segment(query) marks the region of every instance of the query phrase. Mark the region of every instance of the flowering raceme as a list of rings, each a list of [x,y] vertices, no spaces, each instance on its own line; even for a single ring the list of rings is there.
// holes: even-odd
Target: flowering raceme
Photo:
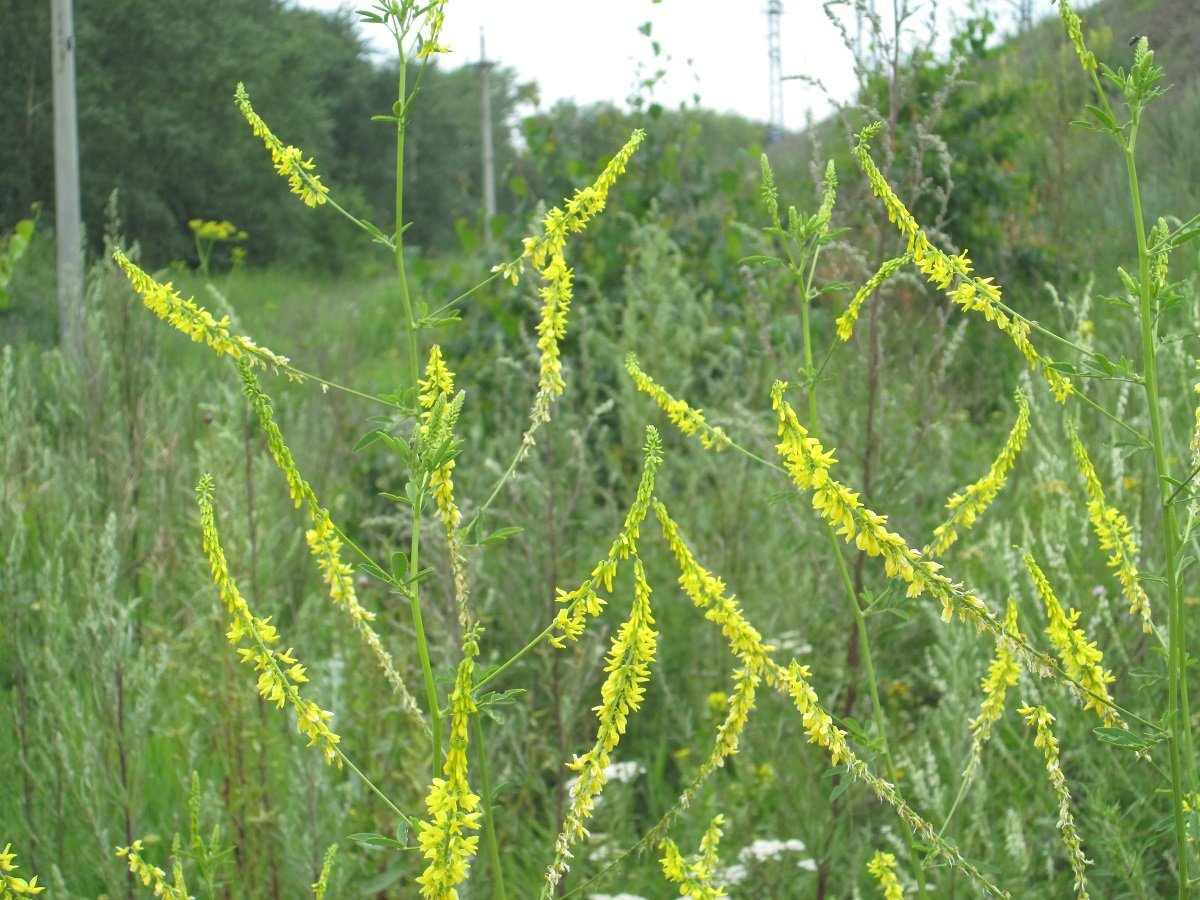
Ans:
[[[315,167],[312,159],[304,160],[302,150],[290,145],[285,145],[274,134],[252,107],[249,96],[243,84],[239,82],[235,92],[235,102],[252,129],[254,136],[260,138],[271,155],[273,164],[280,175],[287,178],[292,192],[300,196],[307,206],[314,207],[325,203],[328,190],[313,171]]]
[[[701,410],[690,407],[685,401],[675,398],[659,385],[641,369],[634,353],[630,352],[626,357],[626,368],[638,389],[652,397],[672,422],[685,435],[697,437],[705,448],[721,451],[731,444],[729,437],[721,428],[708,425]]]
[[[663,856],[660,861],[665,877],[671,882],[679,885],[679,895],[694,900],[717,900],[728,896],[722,887],[713,881],[719,861],[717,851],[722,832],[721,827],[724,823],[724,817],[718,814],[711,822],[702,839],[700,855],[689,862],[685,860],[674,842],[669,839],[662,841]]]
[[[0,898],[31,896],[39,894],[45,890],[44,886],[37,886],[37,875],[28,880],[14,874],[20,868],[15,864],[16,854],[12,852],[11,844],[6,843],[0,854]]]

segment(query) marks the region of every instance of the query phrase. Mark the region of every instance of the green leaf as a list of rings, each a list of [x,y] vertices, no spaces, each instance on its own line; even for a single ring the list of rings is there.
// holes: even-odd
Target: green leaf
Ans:
[[[1093,728],[1093,733],[1103,742],[1127,749],[1142,750],[1148,746],[1145,741],[1120,728],[1104,727]]]
[[[373,429],[362,436],[355,444],[352,452],[356,453],[380,439],[384,434],[378,429]]]
[[[754,263],[774,264],[778,265],[782,264],[782,260],[776,257],[768,255],[752,255],[740,259],[737,264],[742,265]]]
[[[1103,109],[1094,105],[1087,105],[1086,109],[1103,125],[1106,130],[1113,131],[1118,130],[1115,121],[1109,113]]]
[[[347,836],[347,839],[371,846],[391,847],[401,849],[406,849],[405,845],[397,840],[377,833],[355,833]]]
[[[374,564],[365,562],[359,564],[359,569],[376,578],[386,583],[390,583],[389,577],[381,568]]]
[[[503,541],[509,537],[522,533],[525,529],[515,526],[501,527],[488,535],[478,542],[478,546],[485,546],[494,543],[498,543]]]
[[[409,561],[407,555],[401,551],[396,551],[392,553],[391,562],[392,575],[397,583],[402,583],[408,571],[409,565]]]

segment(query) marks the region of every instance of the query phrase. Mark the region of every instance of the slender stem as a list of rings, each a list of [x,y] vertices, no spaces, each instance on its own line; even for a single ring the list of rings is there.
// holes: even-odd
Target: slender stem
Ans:
[[[481,689],[497,678],[539,644],[550,634],[554,627],[552,623],[547,627],[513,656],[488,674],[474,685],[473,694],[477,698]]]
[[[378,396],[362,392],[299,369],[289,364],[289,365],[281,367],[286,372],[304,380],[310,380],[329,388],[401,411],[409,411],[403,405]]]
[[[417,824],[415,820],[401,811],[348,757],[340,748],[336,747],[334,749],[343,764],[358,776],[387,806],[391,811],[401,819],[410,830],[417,831]]]
[[[481,787],[483,795],[485,834],[488,842],[490,862],[493,874],[493,897],[497,900],[507,900],[499,851],[499,845],[496,837],[494,817],[493,797],[487,765],[486,750],[482,715],[476,711],[474,716],[477,736],[477,748]]]
[[[396,228],[394,244],[394,253],[404,317],[405,329],[409,352],[409,378],[411,389],[416,390],[419,377],[418,341],[403,252],[403,215],[406,121],[403,115],[397,123],[397,144],[395,174],[395,206]],[[398,85],[398,94],[401,104],[406,100],[407,61],[400,45]]]
[[[1138,117],[1136,106],[1125,155],[1139,256],[1139,305],[1145,390],[1150,420],[1152,445],[1163,525],[1165,552],[1165,570],[1170,610],[1168,637],[1169,680],[1168,719],[1171,735],[1169,752],[1180,898],[1188,897],[1190,851],[1184,810],[1185,778],[1190,782],[1189,775],[1194,758],[1186,684],[1186,613],[1177,558],[1179,550],[1178,522],[1171,496],[1158,389],[1154,295],[1134,151],[1137,135]],[[1186,752],[1188,773],[1184,771]]]
[[[436,773],[441,765],[441,714],[438,706],[436,684],[433,675],[427,639],[424,628],[420,602],[420,591],[419,582],[415,582],[409,594],[410,605],[430,715],[433,758],[432,769]],[[413,522],[410,546],[410,570],[414,575],[420,571],[419,562],[420,517],[425,495],[423,488],[418,490],[413,509]]]

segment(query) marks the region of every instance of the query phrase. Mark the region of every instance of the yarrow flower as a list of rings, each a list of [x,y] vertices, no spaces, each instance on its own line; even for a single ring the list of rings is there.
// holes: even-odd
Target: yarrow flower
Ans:
[[[563,206],[551,209],[543,219],[544,235],[525,238],[523,258],[529,258],[544,282],[538,292],[543,302],[541,317],[536,329],[538,336],[537,346],[540,352],[538,391],[531,413],[532,424],[526,439],[538,425],[549,420],[549,410],[554,398],[563,392],[559,343],[565,337],[569,307],[573,294],[573,272],[566,263],[564,251],[569,234],[583,231],[590,220],[604,208],[607,194],[644,138],[644,132],[639,128],[605,168],[593,184],[577,191]]]
[[[689,861],[684,859],[676,844],[668,838],[659,847],[665,852],[659,863],[667,880],[679,886],[679,896],[697,900],[717,900],[728,896],[723,887],[714,880],[719,862],[717,851],[722,832],[721,827],[724,823],[724,817],[718,814],[711,822],[701,841],[700,854]]]
[[[1116,680],[1113,674],[1102,667],[1103,655],[1094,642],[1089,642],[1085,633],[1078,623],[1081,614],[1079,610],[1064,611],[1049,582],[1031,554],[1025,553],[1023,559],[1046,610],[1048,622],[1046,632],[1056,650],[1068,676],[1086,689],[1082,699],[1084,710],[1093,709],[1107,727],[1122,727],[1123,723],[1113,705],[1107,686]]]
[[[12,852],[11,843],[6,843],[0,854],[0,898],[31,896],[39,894],[45,890],[44,886],[37,886],[37,875],[28,880],[14,874],[20,868],[15,864],[16,854]]]
[[[1086,449],[1080,440],[1073,424],[1068,423],[1068,433],[1079,470],[1086,482],[1088,497],[1088,514],[1102,549],[1110,552],[1107,565],[1116,571],[1125,596],[1130,605],[1130,613],[1141,617],[1143,631],[1148,634],[1155,632],[1149,599],[1141,584],[1137,564],[1138,547],[1128,520],[1121,512],[1107,502],[1105,494]]]
[[[637,388],[651,397],[684,435],[696,437],[706,449],[721,451],[731,444],[729,437],[721,428],[708,425],[701,410],[692,408],[684,401],[674,397],[652,379],[640,368],[635,354],[631,352],[626,355],[625,365]]]
[[[971,275],[973,265],[965,251],[957,256],[948,255],[931,244],[925,232],[895,193],[871,158],[869,142],[883,127],[878,121],[859,132],[853,152],[876,197],[882,200],[891,220],[908,242],[907,250],[916,266],[936,288],[946,292],[952,301],[967,311],[978,310],[1010,338],[1031,367],[1040,367],[1058,402],[1065,402],[1073,390],[1070,379],[1052,368],[1052,360],[1041,355],[1029,340],[1030,325],[1024,319],[1010,315],[1002,304],[1000,287],[990,278],[978,278]]]
[[[162,319],[197,342],[207,343],[220,355],[227,355],[239,360],[245,359],[263,369],[288,367],[288,359],[254,343],[249,337],[229,334],[230,319],[226,315],[217,320],[208,310],[194,302],[191,298],[185,299],[174,290],[171,282],[160,284],[131,261],[121,250],[113,251],[113,259],[126,275],[135,290],[142,295],[145,306]],[[290,370],[289,377],[296,377]]]
[[[1086,876],[1086,866],[1092,864],[1085,856],[1070,806],[1070,793],[1060,766],[1060,750],[1058,741],[1050,727],[1055,719],[1045,706],[1025,706],[1018,711],[1025,718],[1026,724],[1036,728],[1035,747],[1043,750],[1048,776],[1057,798],[1059,811],[1057,824],[1067,848],[1071,866],[1075,879],[1074,885],[1078,900],[1088,899]]]
[[[903,900],[903,892],[895,871],[896,861],[894,854],[877,851],[867,865],[868,870],[878,881],[885,900]]]
[[[284,475],[294,506],[306,503],[312,528],[306,531],[306,540],[329,591],[331,601],[349,617],[361,640],[368,646],[388,681],[396,692],[405,713],[428,732],[429,726],[415,699],[395,666],[393,658],[370,623],[375,620],[375,613],[364,608],[358,601],[353,578],[353,569],[341,557],[342,542],[327,510],[320,505],[313,489],[301,476],[291,453],[275,420],[270,397],[264,393],[254,372],[247,364],[239,363],[244,393],[254,409],[267,440],[268,448],[277,466]]]
[[[306,205],[314,207],[325,203],[328,190],[314,172],[315,165],[312,159],[305,160],[300,149],[290,145],[285,145],[271,131],[267,125],[251,106],[250,99],[243,84],[239,82],[235,92],[235,102],[241,112],[251,126],[254,136],[260,138],[269,152],[277,172],[288,179],[292,192],[300,196]]]
[[[451,698],[451,721],[448,752],[442,770],[446,778],[434,778],[426,802],[430,820],[418,822],[420,847],[429,864],[417,881],[422,885],[421,896],[438,900],[453,900],[458,897],[456,886],[467,877],[471,860],[477,851],[479,837],[467,833],[478,830],[482,813],[478,810],[480,797],[471,791],[468,782],[468,762],[466,753],[469,739],[469,716],[478,710],[472,697],[475,659],[479,651],[479,627],[474,627],[464,635],[462,653]]]
[[[647,426],[644,450],[644,466],[635,498],[628,512],[621,530],[611,545],[607,555],[595,565],[589,577],[577,588],[569,592],[558,589],[557,602],[563,605],[552,623],[554,631],[549,638],[550,644],[560,649],[569,641],[576,641],[582,633],[588,619],[599,615],[607,602],[597,593],[599,587],[610,593],[619,562],[635,554],[641,525],[649,509],[652,499],[655,475],[662,460],[662,443],[655,428]]]
[[[640,558],[634,555],[634,599],[628,619],[621,625],[612,641],[605,668],[607,675],[601,689],[601,702],[595,709],[599,723],[595,742],[587,752],[573,758],[568,767],[577,773],[577,780],[570,791],[570,805],[555,845],[555,858],[547,870],[545,880],[551,896],[568,867],[572,846],[589,835],[585,825],[607,780],[605,773],[611,762],[611,756],[625,732],[629,716],[640,709],[656,652],[657,640],[650,600],[651,590]]]
[[[182,870],[177,866],[175,870],[175,884],[168,884],[164,870],[147,862],[141,855],[144,848],[141,840],[136,840],[129,846],[117,848],[116,855],[126,860],[130,872],[134,874],[145,887],[152,888],[154,896],[161,897],[165,900],[192,900],[182,877]],[[0,892],[0,897],[5,896]]]
[[[984,477],[950,498],[946,505],[951,512],[950,518],[934,529],[934,541],[924,552],[934,557],[940,556],[957,541],[959,529],[968,530],[996,497],[1005,484],[1008,473],[1014,465],[1016,457],[1023,447],[1030,423],[1030,409],[1025,393],[1018,388],[1015,394],[1018,410],[1017,419],[1001,451]]]
[[[244,662],[253,665],[258,674],[257,689],[263,699],[275,703],[278,709],[288,703],[296,713],[298,731],[309,738],[309,746],[319,745],[327,764],[336,762],[340,769],[343,761],[337,747],[340,737],[329,729],[328,722],[333,715],[300,695],[299,685],[308,681],[305,668],[292,654],[292,650],[280,651],[270,647],[279,641],[279,634],[268,618],[262,619],[253,614],[229,574],[225,556],[218,539],[212,502],[213,482],[211,475],[204,475],[199,483],[197,489],[204,549],[209,559],[214,580],[232,620],[227,638]],[[249,639],[249,647],[238,647],[244,639]]]

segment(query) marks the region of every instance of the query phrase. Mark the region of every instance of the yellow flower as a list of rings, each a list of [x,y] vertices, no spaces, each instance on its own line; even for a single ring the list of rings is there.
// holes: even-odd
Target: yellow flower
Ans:
[[[139,878],[143,886],[152,888],[154,896],[161,897],[165,900],[191,900],[187,887],[182,878],[182,871],[177,865],[175,869],[175,885],[167,882],[164,870],[145,861],[141,854],[144,848],[141,840],[135,840],[131,846],[117,848],[116,856],[126,859],[130,872]]]
[[[239,360],[246,359],[261,368],[288,368],[288,359],[256,344],[248,337],[229,334],[230,319],[227,315],[218,320],[206,309],[198,305],[191,299],[183,299],[173,288],[172,283],[160,284],[132,262],[120,249],[113,251],[113,257],[138,293],[142,295],[145,306],[159,317],[198,342],[205,342],[220,355],[227,355]]]
[[[579,190],[561,207],[552,208],[545,216],[543,236],[525,238],[523,257],[528,257],[544,282],[538,292],[543,302],[541,317],[536,329],[540,354],[538,392],[531,412],[532,430],[549,419],[550,406],[554,398],[563,392],[559,343],[565,337],[569,307],[573,294],[573,272],[567,265],[563,252],[569,235],[583,231],[590,220],[604,208],[608,192],[644,138],[644,131],[637,129],[592,185]]]
[[[723,816],[717,815],[712,821],[701,841],[701,853],[689,862],[684,859],[677,846],[672,840],[666,839],[659,845],[665,854],[660,860],[663,872],[668,881],[679,885],[679,896],[697,900],[717,900],[728,896],[722,887],[714,882],[718,861],[717,850],[724,822]]]
[[[867,865],[868,871],[879,881],[885,900],[903,900],[903,891],[895,873],[896,861],[894,854],[876,851],[872,859]]]
[[[722,429],[708,425],[701,410],[691,408],[685,401],[675,398],[653,380],[640,368],[634,352],[626,355],[626,368],[638,389],[652,397],[672,422],[685,435],[697,437],[705,448],[720,451],[731,444],[730,439]]]
[[[37,886],[37,875],[28,880],[14,874],[20,866],[15,865],[16,854],[12,852],[11,844],[6,843],[0,854],[0,898],[38,895],[45,890],[44,886]]]
[[[1080,18],[1071,7],[1068,0],[1060,0],[1059,7],[1061,19],[1066,27],[1070,41],[1074,47],[1085,71],[1097,68],[1097,62],[1093,53],[1087,49],[1083,39],[1081,22]]]
[[[902,267],[912,261],[912,253],[906,253],[899,257],[887,260],[880,267],[858,290],[847,308],[836,320],[838,338],[847,342],[852,335],[854,325],[862,305],[885,282]]]
[[[291,145],[286,146],[274,135],[266,124],[252,108],[248,94],[243,84],[239,82],[235,92],[235,103],[252,128],[254,136],[260,138],[271,155],[273,164],[280,175],[287,178],[292,192],[300,196],[307,206],[315,207],[326,202],[327,189],[314,172],[315,165],[311,159],[305,160],[301,150]]]

